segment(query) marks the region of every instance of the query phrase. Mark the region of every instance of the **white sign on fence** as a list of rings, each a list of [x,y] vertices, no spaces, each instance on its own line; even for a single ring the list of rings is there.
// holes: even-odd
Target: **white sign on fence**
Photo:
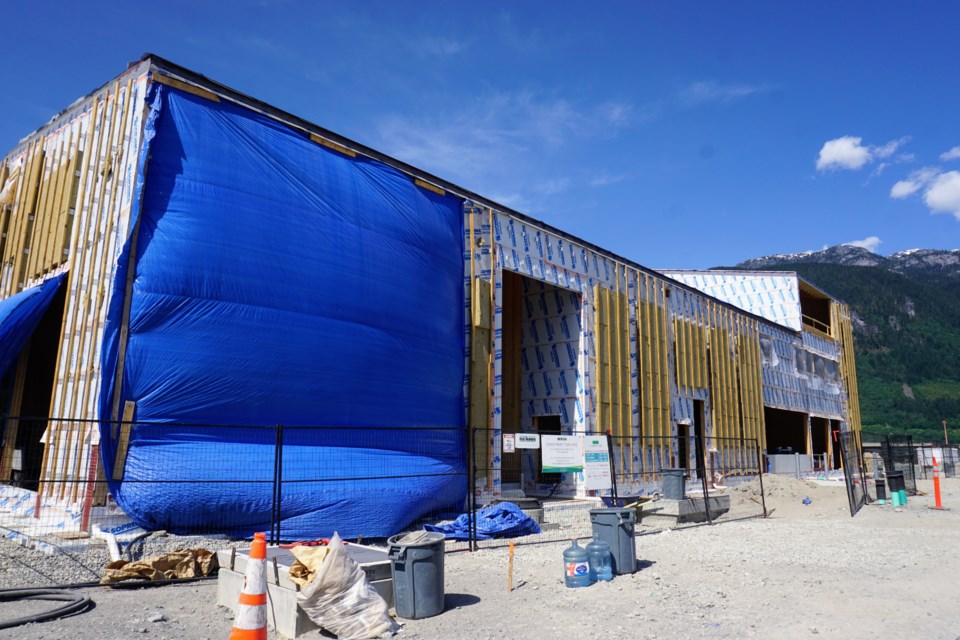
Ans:
[[[560,435],[542,435],[541,439],[542,449],[542,470],[546,473],[583,472],[583,435],[564,436]]]
[[[584,438],[584,474],[586,489],[591,490],[601,490],[610,489],[612,484],[607,436],[601,435],[595,436],[591,435]]]
[[[503,434],[502,438],[503,442],[502,451],[504,453],[511,453],[515,452],[516,448],[515,443],[515,434]]]
[[[516,436],[516,447],[520,449],[540,449],[540,438],[539,434],[518,433]]]

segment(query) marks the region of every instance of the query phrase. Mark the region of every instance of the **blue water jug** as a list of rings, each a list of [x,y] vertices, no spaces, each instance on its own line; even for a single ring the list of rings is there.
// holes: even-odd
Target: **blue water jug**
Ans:
[[[592,581],[600,580],[609,581],[613,579],[612,559],[611,550],[609,544],[595,535],[593,540],[587,544],[586,549],[588,555],[589,569],[589,574]]]
[[[591,584],[588,555],[585,549],[577,545],[575,538],[570,547],[564,550],[563,554],[564,564],[564,575],[565,585],[570,588],[588,587]]]

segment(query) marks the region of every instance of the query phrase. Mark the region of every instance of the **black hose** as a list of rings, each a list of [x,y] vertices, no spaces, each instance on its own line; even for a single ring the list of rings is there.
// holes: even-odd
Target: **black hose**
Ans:
[[[70,589],[104,587],[126,589],[131,589],[205,581],[218,579],[216,575],[202,577],[153,580],[132,580],[108,584],[97,582],[89,582],[16,589],[0,590],[0,602],[9,602],[24,599],[58,601],[68,603],[60,607],[38,614],[4,621],[0,619],[0,629],[10,628],[30,623],[35,623],[60,618],[77,613],[81,613],[94,606],[94,602],[89,596],[78,594],[67,594],[62,591]]]
[[[33,589],[0,590],[0,601],[7,602],[25,599],[64,602],[63,605],[38,614],[4,621],[0,621],[0,629],[11,628],[25,624],[45,621],[64,617],[73,614],[82,612],[93,606],[93,602],[89,596],[77,594],[70,594],[55,590]]]

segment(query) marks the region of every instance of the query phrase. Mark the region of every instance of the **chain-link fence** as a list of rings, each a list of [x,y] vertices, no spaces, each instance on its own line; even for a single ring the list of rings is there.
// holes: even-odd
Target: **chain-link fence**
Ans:
[[[866,475],[860,449],[858,444],[857,435],[853,432],[848,431],[840,433],[837,440],[843,465],[844,477],[851,515],[855,516],[864,505],[870,502]]]
[[[565,434],[566,443],[550,442],[550,436],[457,428],[345,427],[266,425],[221,425],[120,421],[114,422],[6,417],[0,425],[0,532],[21,543],[54,550],[99,548],[96,562],[103,560],[102,533],[128,539],[144,529],[200,538],[190,542],[220,548],[266,530],[272,543],[328,536],[333,525],[343,538],[381,545],[389,535],[433,525],[448,530],[448,552],[517,543],[547,542],[591,537],[591,510],[616,506],[635,512],[637,534],[766,515],[761,453],[755,440],[738,438],[668,437],[599,437],[595,434]],[[488,530],[488,508],[510,501],[536,522],[540,532],[506,538]]]
[[[959,455],[957,447],[932,443],[916,444],[914,450],[914,458],[916,462],[916,476],[922,479],[933,479],[934,460],[942,477],[956,477],[956,463]]]
[[[619,506],[636,510],[636,534],[699,524],[765,515],[761,454],[756,440],[741,438],[711,438],[705,442],[699,437],[626,437],[574,432],[559,434],[513,433],[475,428],[472,439],[472,509],[477,509],[477,535],[470,542],[479,548],[508,544],[507,538],[486,537],[483,530],[485,514],[495,512],[499,503],[512,502],[539,523],[540,532],[512,538],[516,543],[536,543],[591,537],[591,510]]]
[[[0,524],[8,537],[29,540],[77,538],[104,530],[135,528],[131,521],[149,531],[161,530],[180,535],[249,538],[254,531],[267,531],[272,543],[330,535],[334,526],[343,538],[376,540],[462,513],[468,498],[465,428],[359,427],[220,425],[140,422],[109,422],[8,417],[3,419],[0,465]]]
[[[906,492],[911,495],[917,495],[916,476],[916,449],[911,435],[886,435],[881,444],[881,452],[886,472],[903,472],[904,483]]]

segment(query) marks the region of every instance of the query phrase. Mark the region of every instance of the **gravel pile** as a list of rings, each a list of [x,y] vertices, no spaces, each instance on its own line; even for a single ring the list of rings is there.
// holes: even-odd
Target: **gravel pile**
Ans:
[[[60,552],[50,555],[0,537],[0,584],[4,588],[29,587],[70,584],[97,581],[103,576],[103,568],[111,560],[105,541],[92,539],[80,541],[59,541],[55,538],[49,537],[43,541],[60,547]],[[181,548],[203,548],[213,551],[235,547],[248,547],[249,543],[242,540],[232,540],[220,537],[186,536],[176,536],[161,532],[155,532],[145,539],[131,545],[128,552],[127,544],[122,546],[123,558],[136,560],[153,557]]]

